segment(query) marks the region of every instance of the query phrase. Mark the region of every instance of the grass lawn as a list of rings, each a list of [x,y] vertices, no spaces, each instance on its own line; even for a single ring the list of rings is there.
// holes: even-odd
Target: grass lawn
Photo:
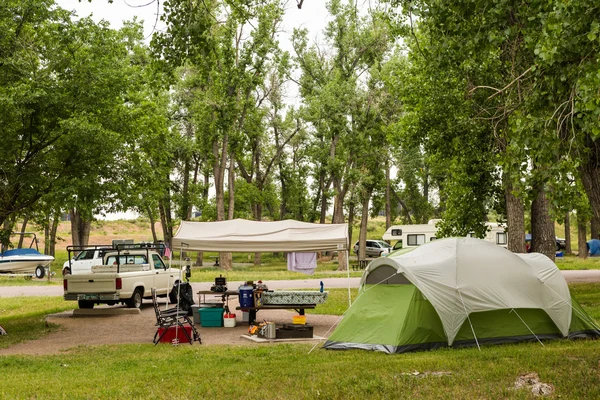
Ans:
[[[309,354],[311,345],[273,345],[254,347],[206,346],[169,346],[135,345],[107,346],[93,349],[83,348],[62,355],[37,357],[0,357],[4,378],[0,391],[1,398],[88,399],[92,398],[151,399],[261,398],[268,399],[413,399],[497,399],[502,398],[529,399],[534,397],[525,390],[513,390],[514,382],[521,375],[532,372],[538,373],[541,381],[555,386],[554,398],[591,399],[600,397],[600,375],[598,371],[599,343],[587,341],[552,341],[542,346],[538,344],[507,345],[476,349],[442,350],[430,352],[395,355],[358,351],[337,351],[316,350]]]
[[[551,398],[582,399],[600,398],[600,342],[556,340],[543,343],[529,343],[463,349],[450,349],[395,355],[361,351],[328,351],[305,344],[286,344],[251,346],[188,346],[118,345],[91,347],[79,347],[63,354],[50,356],[0,356],[0,366],[3,378],[0,387],[0,398],[86,398],[126,398],[187,399],[191,398],[342,399],[366,398],[377,399],[403,398],[444,399],[498,398],[531,399],[533,394],[523,389],[514,390],[514,382],[520,375],[536,372],[542,382],[554,385],[555,391]],[[46,327],[42,316],[67,309],[69,304],[58,298],[0,298],[0,322],[11,334],[0,338],[0,347],[6,347],[13,336],[41,337],[53,326]],[[600,317],[600,284],[571,284],[572,293],[597,321]],[[313,311],[341,314],[346,308],[347,290],[331,290],[328,302]]]

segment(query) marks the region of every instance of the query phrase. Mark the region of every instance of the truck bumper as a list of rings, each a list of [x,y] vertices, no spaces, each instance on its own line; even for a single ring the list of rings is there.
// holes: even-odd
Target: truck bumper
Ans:
[[[97,301],[101,302],[106,301],[119,301],[119,295],[115,293],[105,293],[101,294],[64,294],[64,300],[80,300]]]

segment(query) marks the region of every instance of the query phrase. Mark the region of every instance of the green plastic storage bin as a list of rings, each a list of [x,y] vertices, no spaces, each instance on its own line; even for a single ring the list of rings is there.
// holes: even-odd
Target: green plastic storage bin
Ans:
[[[201,308],[198,310],[200,319],[200,323],[202,327],[223,327],[223,320],[224,308]]]

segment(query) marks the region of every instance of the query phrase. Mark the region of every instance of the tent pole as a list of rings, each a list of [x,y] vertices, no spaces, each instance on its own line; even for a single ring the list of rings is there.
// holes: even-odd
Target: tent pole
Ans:
[[[349,308],[352,304],[351,299],[351,288],[349,266],[349,250],[347,249],[345,250],[346,256],[346,264],[348,283],[348,294]]]
[[[539,338],[525,322],[516,311],[513,307],[509,313],[514,312],[521,321],[527,328],[541,345],[545,347],[544,345]]]
[[[471,328],[472,333],[474,337],[478,350],[481,351],[480,345],[474,330],[472,323],[470,319],[469,313],[467,311],[466,306],[462,297],[462,294],[458,288],[457,287],[457,291],[460,297],[466,316]]]

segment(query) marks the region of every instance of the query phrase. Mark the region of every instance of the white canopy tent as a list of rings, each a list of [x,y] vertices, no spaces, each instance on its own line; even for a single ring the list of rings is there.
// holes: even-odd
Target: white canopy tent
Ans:
[[[289,220],[268,222],[235,219],[231,220],[212,222],[197,222],[183,221],[172,241],[173,248],[183,247],[187,250],[225,252],[308,252],[331,251],[347,251],[349,244],[347,224],[318,224]]]
[[[290,220],[267,222],[238,219],[224,221],[208,222],[197,222],[183,221],[172,240],[173,249],[180,248],[189,251],[240,252],[303,252],[342,251],[346,253],[346,267],[349,279],[348,251],[349,247],[348,228],[347,224],[319,224]],[[348,301],[351,302],[350,291],[350,281],[348,278]]]

